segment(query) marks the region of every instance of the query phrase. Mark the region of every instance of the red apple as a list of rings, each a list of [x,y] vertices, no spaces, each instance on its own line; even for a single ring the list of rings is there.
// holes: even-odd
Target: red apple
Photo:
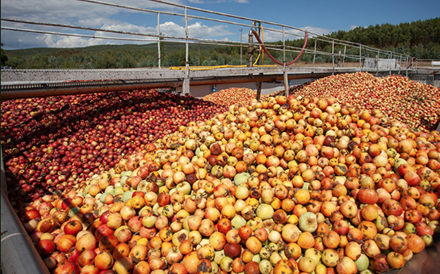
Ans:
[[[81,222],[78,220],[74,219],[67,222],[64,227],[64,233],[70,235],[75,235],[83,229]]]
[[[45,239],[40,241],[36,244],[36,248],[40,255],[44,258],[49,256],[54,252],[55,248],[55,243],[51,240]]]

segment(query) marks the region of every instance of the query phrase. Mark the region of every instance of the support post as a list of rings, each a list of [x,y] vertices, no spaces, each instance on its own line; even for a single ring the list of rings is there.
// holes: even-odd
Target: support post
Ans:
[[[248,49],[247,54],[248,52],[248,67],[252,67],[253,65],[253,43],[252,28],[249,32],[248,39]]]
[[[188,35],[189,37],[188,28],[188,24],[187,7],[185,7],[185,25],[186,43],[186,47],[185,60],[186,64],[185,69],[185,78],[183,82],[182,89],[184,95],[190,94],[190,86],[189,81],[190,83],[189,74],[189,42]]]
[[[258,54],[260,57],[258,58],[257,65],[261,65],[262,63],[263,50],[261,46],[260,46],[258,50]],[[258,36],[261,37],[261,22],[258,22]],[[263,43],[265,42],[263,41],[262,41]]]
[[[408,77],[408,71],[409,63],[408,56],[406,56],[406,66],[405,64],[406,72],[406,77]]]
[[[345,65],[345,61],[346,49],[346,45],[344,45],[344,51],[342,64],[343,68]]]
[[[362,71],[362,45],[360,45],[359,48],[360,52],[359,50],[359,63],[360,71]]]
[[[243,29],[240,29],[240,65],[242,65],[242,33]]]
[[[257,98],[255,99],[260,100],[261,96],[261,94],[262,82],[257,82]]]
[[[283,61],[284,65],[286,62],[285,53],[286,55],[285,48],[286,48],[285,45],[285,28],[283,25]]]
[[[335,68],[334,51],[334,40],[332,40],[332,66],[333,72],[332,70],[332,75],[334,75]]]
[[[317,43],[317,39],[315,39],[314,49],[313,64],[313,68],[315,65],[316,51]]]
[[[378,76],[379,71],[379,67],[380,53],[380,49],[378,49],[378,51],[376,59],[376,76]]]
[[[283,76],[285,92],[285,96],[288,97],[289,95],[289,90],[288,77],[286,69],[285,50],[285,28],[283,25]]]
[[[190,93],[190,81],[189,77],[186,77],[183,79],[182,90],[183,95],[189,95]]]
[[[390,60],[392,60],[393,59],[392,54],[394,52],[391,52],[390,56]],[[392,62],[395,64],[394,67],[395,69],[396,67],[396,62]],[[391,76],[391,69],[392,69],[390,66],[390,72],[389,72]]]
[[[158,67],[160,70],[161,66],[161,54],[160,39],[162,38],[158,37],[157,46],[158,44]],[[160,33],[160,12],[158,12],[157,15],[157,33],[160,37],[161,34]]]

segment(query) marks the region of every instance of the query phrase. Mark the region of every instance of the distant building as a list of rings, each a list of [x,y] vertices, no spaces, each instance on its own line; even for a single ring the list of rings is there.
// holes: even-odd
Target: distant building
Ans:
[[[390,59],[370,58],[365,58],[365,60],[364,67],[368,69],[397,69],[401,68],[401,67],[396,59]]]

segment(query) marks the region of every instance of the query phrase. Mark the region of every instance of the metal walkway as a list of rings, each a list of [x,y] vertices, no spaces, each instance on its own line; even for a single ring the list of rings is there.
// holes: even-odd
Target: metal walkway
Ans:
[[[155,69],[111,69],[89,70],[1,70],[1,100],[46,96],[90,93],[153,88],[160,88],[183,89],[183,94],[191,94],[189,86],[212,85],[231,83],[229,84],[252,82],[267,82],[284,81],[286,76],[287,80],[312,78],[316,79],[334,74],[355,72],[360,70],[356,68],[308,67],[242,67],[236,68],[232,67],[204,70],[196,69],[190,70],[187,77],[187,70]],[[385,70],[372,69],[363,71],[378,74],[404,73],[408,70]],[[187,83],[187,90],[184,89]]]

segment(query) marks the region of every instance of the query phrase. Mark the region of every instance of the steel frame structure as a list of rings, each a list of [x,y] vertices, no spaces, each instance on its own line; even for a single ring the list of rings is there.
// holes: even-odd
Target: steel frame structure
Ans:
[[[169,2],[160,0],[149,0],[152,2],[161,3],[166,9],[171,7],[181,9],[181,12],[173,12],[156,9],[148,9],[93,0],[77,0],[90,4],[107,6],[139,12],[156,14],[157,18],[156,33],[147,33],[120,31],[115,30],[63,24],[52,22],[39,22],[7,18],[2,18],[1,21],[30,25],[99,32],[107,34],[115,34],[122,35],[126,37],[115,37],[100,35],[72,34],[72,33],[1,26],[3,30],[30,32],[72,36],[88,38],[133,41],[157,42],[158,69],[75,70],[1,70],[2,86],[10,82],[52,82],[74,80],[127,79],[144,80],[153,80],[162,79],[166,82],[175,79],[182,81],[183,94],[189,94],[191,81],[201,77],[246,76],[253,77],[261,74],[265,75],[282,73],[285,79],[289,78],[288,74],[328,72],[334,73],[359,71],[382,72],[378,70],[368,70],[363,67],[363,62],[367,57],[376,56],[380,58],[396,59],[402,66],[388,73],[405,71],[411,56],[395,52],[382,50],[357,43],[335,39],[309,31],[309,43],[314,43],[314,48],[304,48],[304,55],[313,55],[313,64],[309,67],[286,66],[268,67],[230,67],[225,69],[195,70],[189,67],[189,44],[220,45],[255,49],[263,45],[252,41],[245,43],[241,41],[226,41],[194,37],[190,35],[188,21],[192,19],[204,20],[251,29],[255,27],[254,22],[265,24],[264,31],[282,34],[282,45],[271,44],[265,44],[267,49],[284,52],[282,63],[286,64],[286,54],[299,53],[301,48],[286,45],[287,36],[304,37],[306,30],[282,24],[246,17],[212,11]],[[161,41],[169,41],[185,44],[185,68],[178,71],[163,67],[161,63]],[[185,30],[185,35],[181,37],[162,35],[160,29],[160,15],[166,15],[184,18]],[[317,56],[331,57],[331,67],[324,68],[318,67],[315,61]],[[335,56],[340,56],[335,51],[335,47],[343,48],[342,63],[344,67],[335,67]],[[331,47],[331,51],[317,50],[316,46],[317,42],[328,43]],[[347,49],[358,49],[359,55],[347,54]],[[352,60],[356,65],[348,66],[348,60]],[[190,11],[203,14],[203,16],[190,14]]]

